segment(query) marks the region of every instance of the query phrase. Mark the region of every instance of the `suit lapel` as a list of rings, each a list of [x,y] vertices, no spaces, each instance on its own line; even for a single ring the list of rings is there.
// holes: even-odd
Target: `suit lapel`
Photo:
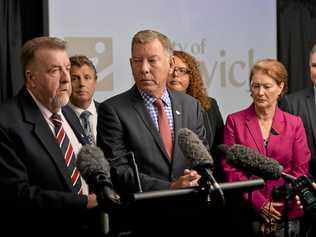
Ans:
[[[141,119],[142,119],[145,125],[152,135],[155,141],[163,154],[164,154],[165,160],[169,161],[168,155],[165,149],[164,145],[162,141],[159,133],[156,127],[153,122],[151,117],[145,105],[143,100],[136,87],[135,85],[131,90],[132,95],[131,96],[132,100],[134,101],[133,106],[136,111]]]
[[[283,112],[277,107],[275,113],[272,124],[269,138],[269,142],[267,148],[267,153],[269,153],[265,155],[269,156],[270,155],[270,151],[279,150],[277,147],[275,149],[274,146],[279,146],[280,142],[280,139],[282,139],[282,135],[284,131],[285,127],[284,120]]]
[[[77,116],[73,110],[68,106],[67,105],[62,108],[62,112],[64,116],[68,122],[75,134],[77,138],[82,145],[89,144],[89,140],[88,137],[85,136],[83,129]]]
[[[255,113],[254,106],[255,105],[252,105],[247,109],[246,114],[246,126],[250,135],[258,150],[259,151],[263,154],[267,153],[266,152],[266,148],[265,150],[263,143],[263,139],[260,127],[259,126],[258,120]]]
[[[178,152],[179,146],[178,146],[174,144],[178,144],[178,136],[177,138],[178,130],[182,128],[183,128],[183,122],[182,118],[183,114],[183,110],[182,106],[177,98],[175,94],[170,91],[169,92],[170,98],[171,100],[173,117],[174,131],[173,148],[174,146],[173,153],[173,160],[174,162],[178,161],[176,159]]]
[[[56,142],[55,138],[51,130],[36,104],[32,98],[29,94],[25,88],[22,92],[23,94],[21,98],[22,110],[24,114],[25,120],[29,123],[33,124],[34,132],[35,135],[42,146],[47,152],[52,160],[53,160],[68,186],[71,191],[73,188],[70,177],[69,177],[68,173],[63,156],[59,147]]]
[[[307,104],[307,109],[309,116],[309,118],[315,118],[316,114],[315,96],[314,95],[314,88],[312,88],[307,91],[306,90]],[[313,136],[315,139],[316,135],[316,119],[309,119],[311,120],[310,122],[312,127],[312,131],[314,136]]]

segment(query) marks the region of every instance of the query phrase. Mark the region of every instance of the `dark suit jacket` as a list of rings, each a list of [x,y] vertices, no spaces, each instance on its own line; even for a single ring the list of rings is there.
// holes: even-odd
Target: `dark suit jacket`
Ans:
[[[49,225],[56,225],[56,230],[61,227],[68,213],[74,220],[79,218],[78,223],[81,223],[80,215],[84,213],[86,208],[87,200],[87,196],[78,196],[72,185],[63,156],[52,132],[33,99],[26,89],[22,88],[18,95],[11,100],[5,103],[0,106],[0,189],[2,193],[0,196],[0,204],[4,209],[20,207],[33,209],[28,211],[12,211],[12,213],[19,212],[16,221],[17,226],[21,225],[20,221],[24,223],[28,223],[30,229],[43,227]],[[66,106],[62,110],[62,112],[72,128],[81,143],[85,144],[87,140],[79,123],[76,116],[70,108]],[[73,211],[66,213],[61,209],[53,211],[52,210],[38,213],[42,208],[72,208]],[[59,212],[61,215],[57,217],[51,212]],[[31,214],[35,219],[22,215],[24,214]],[[50,219],[53,223],[48,223]]]
[[[115,157],[119,157],[130,151],[134,152],[136,161],[138,165],[142,187],[144,191],[170,189],[170,182],[176,179],[183,174],[184,169],[190,167],[189,162],[182,153],[178,145],[177,133],[180,128],[188,128],[195,132],[206,145],[205,130],[203,123],[202,110],[199,102],[190,96],[177,92],[169,91],[172,104],[174,123],[174,141],[173,158],[170,162],[159,133],[153,122],[141,96],[135,86],[128,91],[113,97],[100,104],[98,116],[98,144],[104,151],[105,155],[116,169],[121,181],[124,180],[122,186],[126,191],[133,192],[137,191],[134,181],[132,170],[129,165],[123,164],[125,160]]]
[[[290,113],[300,116],[303,122],[305,129],[307,137],[309,148],[311,152],[311,158],[309,166],[309,172],[316,180],[316,110],[314,90],[313,88],[306,88],[308,89],[301,90],[295,93],[291,94],[285,96],[280,103],[280,107],[282,108]]]
[[[217,181],[224,181],[224,177],[222,168],[221,166],[219,150],[217,148],[218,145],[222,143],[224,123],[216,100],[210,97],[209,98],[209,99],[211,103],[211,108],[207,111],[203,111],[203,115],[204,123],[206,130],[206,137],[210,147],[211,154],[213,158],[214,162],[214,172],[217,178]]]

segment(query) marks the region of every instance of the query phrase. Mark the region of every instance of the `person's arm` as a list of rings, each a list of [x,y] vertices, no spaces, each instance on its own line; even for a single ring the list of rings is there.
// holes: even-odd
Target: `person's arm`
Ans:
[[[0,188],[4,194],[1,196],[2,204],[7,208],[10,202],[14,207],[29,208],[72,208],[85,209],[88,203],[87,196],[79,196],[75,193],[52,190],[44,190],[40,185],[32,185],[32,182],[29,177],[30,177],[31,168],[27,167],[35,164],[29,161],[36,158],[30,157],[23,152],[23,147],[18,139],[22,139],[16,135],[14,131],[8,131],[0,125]],[[40,181],[36,179],[35,183],[40,183]]]
[[[111,165],[115,170],[113,180],[114,184],[119,191],[130,193],[137,192],[138,190],[136,185],[133,171],[125,155],[126,154],[131,151],[129,144],[133,141],[128,141],[128,131],[124,127],[118,114],[116,109],[114,108],[106,102],[100,104],[98,112],[97,139],[97,144],[103,151],[106,157],[109,161]],[[161,179],[155,178],[141,172],[140,173],[140,178],[142,187],[144,191],[149,190],[156,190],[169,189],[172,183]],[[145,139],[143,142],[146,143]]]
[[[284,173],[285,172],[287,172],[291,174],[296,177],[302,176],[308,174],[308,163],[311,159],[311,155],[310,151],[308,147],[307,139],[303,123],[300,117],[297,117],[297,121],[296,124],[297,124],[295,132],[295,139],[293,145],[293,152],[292,159],[291,170],[286,169],[289,167],[285,167]]]
[[[238,124],[236,124],[235,120],[229,115],[228,115],[226,123],[224,127],[223,139],[223,143],[228,145],[232,145],[238,143],[237,140],[237,136],[236,131]],[[230,165],[225,159],[222,160],[224,172],[228,181],[231,182],[247,180],[252,177],[247,177],[247,175],[243,172]],[[259,213],[264,206],[269,200],[262,195],[260,191],[256,190],[252,192],[252,204],[254,209]],[[247,201],[249,197],[247,193],[246,194],[245,192],[244,197]],[[245,145],[247,144],[242,144]]]

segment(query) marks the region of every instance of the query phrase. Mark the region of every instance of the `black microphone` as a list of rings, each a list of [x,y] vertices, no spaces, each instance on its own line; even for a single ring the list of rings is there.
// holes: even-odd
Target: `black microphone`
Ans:
[[[267,180],[274,179],[279,179],[281,176],[290,181],[293,181],[297,178],[289,174],[283,172],[283,167],[275,160],[271,158],[265,156],[261,154],[255,150],[240,144],[235,144],[230,146],[222,144],[217,147],[226,154],[226,157],[229,163],[239,169]]]
[[[113,185],[111,181],[110,172],[110,166],[104,155],[103,151],[98,147],[94,145],[83,145],[78,155],[76,165],[81,175],[87,183],[90,191],[96,194],[98,203],[101,207],[106,210],[120,206],[121,202],[120,196],[113,190]]]
[[[190,161],[192,166],[198,173],[202,175],[202,178],[206,178],[211,184],[213,186],[221,192],[221,195],[223,195],[222,190],[213,176],[212,172],[213,164],[214,164],[213,159],[204,145],[197,135],[194,132],[187,128],[181,128],[178,133],[178,143],[185,157]]]
[[[315,191],[309,178],[305,176],[301,176],[297,178],[289,174],[282,172],[283,168],[277,161],[271,158],[264,156],[256,151],[248,147],[238,144],[231,145],[230,147],[224,144],[222,144],[217,147],[227,155],[227,159],[232,165],[245,171],[265,179],[277,179],[281,177],[285,178],[288,181],[290,181],[294,190],[300,197],[305,210],[311,213],[316,213],[316,198]]]

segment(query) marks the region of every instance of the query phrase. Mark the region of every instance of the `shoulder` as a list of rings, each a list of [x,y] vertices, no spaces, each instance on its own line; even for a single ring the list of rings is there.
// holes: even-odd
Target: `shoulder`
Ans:
[[[195,105],[199,104],[198,100],[191,96],[185,93],[183,93],[171,90],[168,90],[170,97],[171,101],[174,102],[179,103],[185,105]]]
[[[113,96],[105,100],[99,104],[99,106],[110,105],[117,105],[124,104],[131,101],[131,99],[135,98],[140,97],[139,93],[138,95],[136,90],[131,89],[129,90],[128,90],[119,94]]]
[[[5,125],[12,124],[10,123],[15,123],[23,118],[23,110],[29,110],[31,109],[36,111],[35,108],[37,107],[32,107],[29,103],[27,107],[26,107],[21,104],[23,100],[23,103],[27,103],[26,102],[25,98],[21,98],[21,96],[16,96],[12,98],[11,98],[0,104],[0,122],[1,122]]]
[[[278,110],[281,112],[279,112],[282,117],[283,117],[284,121],[289,122],[287,123],[297,124],[302,122],[300,116],[295,115],[287,112],[280,109]]]
[[[300,99],[301,99],[309,95],[313,95],[314,93],[314,92],[313,88],[306,88],[301,90],[300,90],[296,92],[291,93],[286,95],[285,98],[290,101],[294,101]]]
[[[227,119],[236,120],[242,120],[244,119],[253,112],[251,107],[248,107],[248,108],[235,112],[232,113],[227,115]]]

